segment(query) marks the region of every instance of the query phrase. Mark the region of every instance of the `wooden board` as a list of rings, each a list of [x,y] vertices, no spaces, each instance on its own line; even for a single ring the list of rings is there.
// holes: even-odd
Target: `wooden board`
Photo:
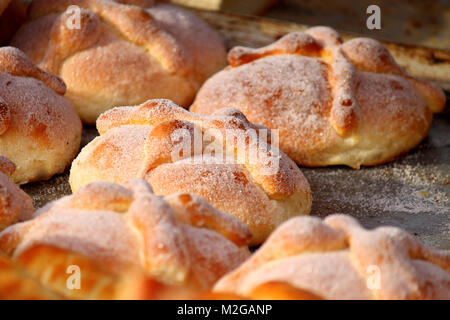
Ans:
[[[303,31],[311,26],[294,23],[285,22],[252,16],[247,16],[229,13],[221,13],[192,9],[188,9],[205,20],[225,37],[229,48],[238,45],[253,47],[260,47],[268,44],[288,33],[296,31]],[[381,41],[387,47],[398,63],[408,71],[411,75],[435,82],[446,90],[450,91],[450,51],[448,50],[429,48],[421,46],[410,45]],[[349,39],[359,36],[355,34],[341,33],[344,39]]]
[[[412,44],[444,49],[450,49],[450,0],[357,0],[322,0],[318,1],[304,0],[283,0],[280,4],[267,11],[264,16],[280,20],[301,23],[309,25],[329,25],[339,30],[344,30],[370,37],[374,37],[388,41]],[[370,14],[367,14],[367,8],[375,3],[380,9],[381,29],[370,30],[365,26]]]

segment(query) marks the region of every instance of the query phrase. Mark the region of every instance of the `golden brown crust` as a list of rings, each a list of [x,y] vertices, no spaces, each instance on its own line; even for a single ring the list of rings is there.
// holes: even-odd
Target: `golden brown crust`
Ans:
[[[75,252],[48,245],[41,245],[37,244],[24,251],[13,260],[0,253],[0,299],[34,300],[39,299],[56,299],[109,300],[114,299],[127,300],[189,299],[198,294],[198,288],[187,286],[180,286],[168,285],[157,281],[140,268],[130,268],[119,274],[110,271],[93,259]]]
[[[32,213],[35,211],[30,197],[11,181],[10,176],[15,172],[15,165],[8,159],[0,155],[0,231],[12,224],[19,221],[23,221],[31,217]]]
[[[168,195],[179,192],[191,192],[205,198],[218,208],[237,217],[249,227],[253,235],[252,245],[261,243],[277,225],[294,215],[308,214],[311,207],[311,195],[308,182],[293,161],[264,139],[264,129],[269,142],[272,134],[267,129],[249,122],[239,111],[232,109],[221,110],[210,116],[204,116],[186,111],[167,100],[151,100],[137,107],[122,107],[113,109],[101,115],[96,123],[101,136],[84,148],[72,165],[70,183],[73,191],[77,191],[82,185],[94,181],[104,180],[119,183],[132,178],[143,178],[150,182],[157,194]],[[231,131],[238,142],[234,143],[227,142],[227,134]],[[217,152],[217,157],[212,155],[212,151]],[[187,150],[180,154],[179,149]]]
[[[82,0],[76,5],[85,10],[81,10],[81,30],[69,29],[67,22],[71,15],[65,10],[72,4],[73,0],[63,0],[50,2],[43,0],[33,2],[30,7],[30,19],[36,19],[49,13],[62,12],[51,30],[47,53],[42,63],[46,70],[53,72],[58,72],[63,61],[77,52],[85,50],[98,42],[101,35],[100,19],[114,26],[119,33],[130,42],[142,47],[152,53],[168,72],[179,72],[183,74],[190,72],[192,68],[189,55],[171,35],[160,28],[153,18],[150,13],[138,7],[119,5],[113,1],[103,0]]]
[[[326,27],[313,27],[303,33],[299,32],[289,34],[269,46],[258,49],[239,47],[232,49],[228,56],[230,66],[207,81],[199,92],[191,110],[195,112],[210,114],[219,109],[232,106],[240,110],[252,121],[280,131],[281,148],[298,163],[307,166],[320,166],[344,164],[358,169],[360,165],[371,165],[385,162],[417,145],[427,133],[431,123],[433,113],[441,111],[446,103],[442,90],[430,83],[409,77],[396,63],[387,50],[377,41],[366,38],[355,38],[344,43],[337,31]]]
[[[7,158],[3,156],[0,156],[0,172],[1,172],[9,177],[10,176],[13,174],[16,169],[16,167],[14,163]]]
[[[34,78],[41,81],[56,92],[61,95],[65,95],[66,88],[64,82],[58,77],[49,74],[40,69],[30,61],[28,57],[21,51],[16,48],[12,47],[5,47],[0,50],[0,71],[7,73],[13,76],[29,77]]]
[[[22,51],[12,47],[1,47],[0,52],[0,153],[10,159],[16,164],[17,169],[11,178],[18,183],[24,183],[49,178],[53,175],[64,171],[78,151],[81,139],[81,123],[71,103],[63,97],[65,90],[64,82],[60,78],[46,73],[34,65]]]
[[[252,299],[257,300],[324,300],[319,296],[309,291],[297,288],[290,285],[286,283],[280,282],[267,282],[256,287],[251,291],[249,295]]]
[[[225,48],[219,36],[207,24],[181,9],[164,4],[158,4],[151,1],[123,1],[103,0],[61,0],[55,1],[35,0],[29,7],[30,22],[19,31],[12,43],[30,56],[33,61],[46,71],[61,76],[68,86],[67,96],[71,100],[84,122],[94,123],[99,114],[115,106],[127,104],[139,104],[150,98],[170,98],[185,106],[189,105],[202,82],[225,65]],[[80,28],[72,28],[73,12],[65,9],[74,4],[81,8],[80,17]]]
[[[25,250],[15,257],[15,261],[24,268],[27,272],[41,283],[46,289],[57,293],[62,297],[69,299],[114,299],[116,292],[116,286],[120,276],[110,272],[94,260],[79,254],[53,246],[37,244]],[[76,272],[80,274],[79,283],[70,281],[72,276],[76,276]]]
[[[244,295],[251,292],[252,288],[271,281],[280,281],[311,292],[327,299],[448,299],[450,295],[450,251],[429,249],[404,230],[392,227],[381,227],[374,230],[364,230],[353,217],[342,215],[332,215],[322,221],[318,218],[302,217],[292,219],[278,228],[261,248],[246,262],[237,269],[220,280],[213,289],[218,292],[227,292]]]
[[[118,274],[110,271],[93,259],[75,252],[54,246],[38,244],[30,247],[24,251],[13,260],[0,253],[0,300],[6,300],[12,299],[16,300],[55,299],[109,300],[113,299],[128,300],[191,299],[198,295],[199,289],[189,285],[179,286],[165,284],[153,278],[140,268],[129,268]]]
[[[156,280],[141,270],[130,270],[121,276],[121,277],[116,285],[114,299],[119,300],[183,300],[195,298],[199,293],[199,289],[191,285],[185,285],[181,286],[177,285],[170,285]]]
[[[29,248],[16,257],[14,261],[0,253],[0,300],[11,299],[18,300],[81,299],[85,300],[92,299],[108,300],[112,299],[125,300],[171,300],[175,299],[204,300],[246,300],[250,299],[261,300],[316,300],[321,298],[305,290],[299,289],[285,283],[279,282],[265,283],[253,289],[251,293],[245,297],[232,294],[208,292],[199,293],[199,288],[188,285],[178,286],[165,284],[154,279],[141,269],[128,269],[119,275],[112,273],[99,264],[95,260],[79,254],[53,246],[45,245],[37,245]],[[79,281],[71,281],[71,277],[76,276],[75,272],[79,272]]]
[[[160,282],[140,268],[128,268],[119,273],[113,272],[100,263],[95,259],[57,246],[37,244],[23,251],[12,260],[0,252],[0,299],[17,299],[21,300],[36,299],[90,299],[149,300],[171,300],[175,299],[204,300],[240,300],[244,299],[269,300],[316,300],[321,298],[306,290],[299,289],[283,282],[268,282],[254,288],[251,293],[245,296],[207,291],[202,293],[199,287],[190,282],[183,285],[172,285]]]
[[[62,298],[59,295],[44,287],[38,280],[33,277],[22,267],[16,262],[14,262],[0,252],[0,300],[52,300]]]
[[[36,245],[23,252],[13,261],[0,254],[0,298],[5,299],[91,299],[146,300],[241,300],[320,300],[320,297],[308,291],[296,288],[286,283],[280,282],[273,282],[265,283],[253,289],[249,295],[245,296],[207,291],[199,294],[199,289],[189,285],[178,286],[165,284],[154,279],[141,269],[129,269],[118,275],[110,272],[98,264],[95,260],[79,254],[53,246],[43,245]],[[73,277],[75,268],[81,277],[79,284],[69,278]],[[15,291],[11,291],[11,286],[14,282]]]
[[[85,256],[94,261],[109,273],[118,275],[133,267],[140,267],[153,276],[167,283],[180,285],[185,284],[204,289],[210,288],[217,279],[237,266],[249,256],[247,244],[251,236],[249,230],[235,218],[219,211],[197,196],[186,194],[171,195],[168,199],[154,195],[149,185],[141,179],[127,182],[122,186],[104,182],[97,182],[84,187],[74,195],[63,198],[44,207],[37,212],[34,219],[11,226],[0,233],[0,249],[20,260],[26,251],[39,245],[53,246],[65,251],[69,251]],[[110,282],[99,279],[99,284],[94,282],[80,295],[89,297],[89,291],[99,295],[99,287]],[[53,251],[55,264],[49,265],[50,269],[60,272],[57,261],[65,262],[72,257]],[[36,260],[39,255],[45,259],[45,254],[36,253],[31,259],[39,268],[38,277],[52,271],[42,269],[42,261]],[[56,278],[55,287],[62,287],[62,278]],[[203,215],[205,223],[201,221]]]
[[[283,282],[277,282],[267,282],[256,287],[245,296],[223,292],[207,292],[194,296],[194,299],[199,300],[323,300],[321,297],[306,290],[300,289]]]

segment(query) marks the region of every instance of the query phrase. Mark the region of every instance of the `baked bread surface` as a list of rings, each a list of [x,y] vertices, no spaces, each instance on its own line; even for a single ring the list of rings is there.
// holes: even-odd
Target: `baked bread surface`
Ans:
[[[175,285],[169,285],[156,280],[140,268],[132,268],[125,270],[119,274],[112,272],[106,268],[93,258],[68,250],[56,246],[37,244],[26,249],[19,255],[13,258],[6,256],[0,252],[0,300],[37,300],[74,299],[81,300],[148,300],[171,299],[189,299],[198,294],[198,288]]]
[[[111,274],[119,275],[133,267],[141,268],[150,275],[169,284],[180,285],[190,285],[203,289],[208,289],[222,276],[242,263],[250,254],[247,245],[251,235],[247,227],[237,219],[214,208],[203,199],[195,195],[180,193],[164,197],[154,195],[150,186],[144,180],[131,180],[122,186],[107,182],[97,182],[85,186],[76,193],[51,203],[36,212],[33,219],[12,225],[0,233],[0,250],[17,260],[30,248],[40,245],[51,246],[89,258]],[[56,251],[53,259],[55,263],[68,259],[64,253]],[[43,263],[38,261],[35,265],[42,270]],[[35,272],[45,277],[51,269],[47,272]],[[92,281],[105,282],[92,276]],[[45,255],[36,255],[46,260]],[[57,270],[61,269],[53,266]]]
[[[299,289],[285,283],[279,282],[266,283],[254,288],[250,294],[245,297],[233,294],[211,292],[210,290],[205,291],[191,285],[171,285],[157,280],[140,268],[131,268],[119,274],[115,274],[101,266],[96,260],[72,251],[59,248],[55,246],[38,244],[30,247],[13,259],[0,252],[0,299],[5,300],[69,299],[96,300],[191,300],[240,300],[245,299],[268,300],[308,300],[321,298],[305,290]],[[78,275],[74,272],[79,272],[79,282],[74,277]]]
[[[11,177],[15,182],[20,184],[49,178],[55,174],[63,172],[74,158],[79,150],[81,138],[82,127],[81,122],[72,105],[64,96],[65,90],[65,83],[59,78],[46,73],[33,64],[24,53],[14,47],[1,47],[0,52],[0,154],[8,158],[15,163],[16,169]]]
[[[247,261],[238,268],[224,277],[216,284],[214,291],[245,295],[255,287],[267,282],[280,281],[328,299],[450,299],[450,250],[435,250],[425,246],[404,230],[393,227],[380,227],[373,230],[366,230],[352,217],[345,215],[330,215],[322,221],[315,217],[296,217],[286,222],[275,231],[261,248]]]
[[[189,112],[167,100],[151,100],[137,107],[122,107],[111,110],[101,115],[96,123],[101,136],[94,140],[83,149],[72,165],[69,182],[74,192],[87,183],[102,180],[120,183],[129,179],[140,178],[147,180],[152,186],[156,194],[167,195],[178,192],[191,192],[205,198],[217,208],[237,217],[249,227],[253,235],[251,245],[260,244],[279,224],[295,215],[309,214],[311,208],[312,199],[308,182],[296,164],[275,146],[268,143],[272,136],[268,129],[251,123],[238,111],[234,109],[219,110],[209,117]],[[230,132],[237,138],[236,143],[225,140]],[[214,157],[212,151],[216,152],[221,157]],[[196,146],[190,146],[195,140]]]
[[[226,51],[220,36],[205,23],[185,10],[167,4],[150,1],[75,0],[37,0],[32,2],[29,9],[29,22],[20,29],[11,44],[21,49],[37,64],[46,71],[61,77],[67,85],[67,97],[73,104],[84,123],[94,124],[97,117],[103,112],[113,107],[124,105],[136,105],[153,98],[168,98],[187,108],[193,100],[198,89],[208,77],[226,65]],[[70,5],[76,5],[81,8],[80,28],[73,28],[74,11],[70,11]]]
[[[432,114],[441,111],[445,105],[445,96],[442,90],[433,84],[411,77],[397,64],[384,46],[375,40],[367,38],[357,38],[344,42],[336,31],[327,27],[313,27],[304,32],[290,33],[271,45],[258,49],[236,47],[227,54],[230,66],[209,79],[200,90],[190,111],[209,114],[221,108],[231,107],[239,109],[252,121],[280,131],[280,148],[299,164],[307,166],[347,165],[357,169],[362,165],[376,165],[389,161],[419,144],[426,135],[432,122]]]

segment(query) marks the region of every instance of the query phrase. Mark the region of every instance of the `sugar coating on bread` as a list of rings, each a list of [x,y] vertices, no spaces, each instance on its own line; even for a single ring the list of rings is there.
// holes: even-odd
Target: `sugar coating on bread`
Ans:
[[[96,182],[85,186],[76,193],[49,204],[38,211],[32,220],[14,225],[4,230],[0,235],[1,250],[18,259],[28,249],[37,245],[53,246],[85,256],[96,261],[113,274],[118,274],[134,266],[140,267],[151,275],[168,283],[177,284],[191,284],[203,289],[211,287],[216,280],[243,262],[249,255],[247,244],[251,236],[247,227],[235,218],[216,209],[197,196],[189,194],[174,194],[167,198],[154,195],[150,186],[144,180],[131,180],[121,186],[106,182]]]
[[[297,217],[286,222],[277,229],[260,249],[248,260],[238,268],[220,280],[215,286],[214,291],[244,294],[250,292],[253,288],[266,282],[277,281],[285,282],[295,287],[306,290],[328,299],[448,299],[450,295],[450,251],[432,249],[425,246],[404,230],[393,227],[381,227],[371,230],[367,230],[360,226],[354,218],[344,215],[332,215],[322,221],[318,218],[310,217]]]
[[[34,211],[34,209],[31,198],[14,183],[10,178],[16,169],[15,164],[5,157],[0,155],[0,230],[2,230],[10,225],[19,221],[23,221],[29,219]]]
[[[80,10],[79,26],[74,27],[74,13],[70,7],[74,1],[66,0],[51,1],[40,0],[31,2],[29,10],[29,22],[20,29],[11,43],[25,52],[37,64],[46,71],[61,76],[68,86],[67,96],[71,101],[84,122],[93,124],[100,113],[116,106],[138,104],[152,98],[169,98],[184,106],[188,106],[192,101],[200,85],[212,74],[226,65],[226,51],[220,36],[205,23],[183,9],[151,1],[83,0],[76,3]]]
[[[22,183],[50,178],[54,174],[63,172],[78,151],[81,139],[81,123],[71,103],[63,97],[65,90],[64,82],[59,78],[46,73],[34,65],[22,51],[12,47],[2,47],[0,51],[0,153],[13,161],[17,167],[12,177],[15,182]]]
[[[357,38],[344,42],[336,31],[327,27],[314,27],[306,31],[288,34],[269,46],[257,49],[238,47],[232,49],[228,56],[230,66],[209,79],[200,90],[190,110],[196,112],[210,114],[221,108],[232,107],[239,109],[252,121],[280,131],[280,148],[298,163],[307,166],[321,166],[343,164],[356,168],[362,165],[373,165],[385,162],[417,145],[426,134],[431,124],[432,114],[441,111],[446,103],[442,90],[430,83],[409,76],[394,60],[385,47],[375,40],[364,38]]]
[[[156,194],[168,195],[179,192],[191,192],[205,198],[216,207],[237,217],[249,227],[253,235],[252,245],[261,243],[275,227],[293,215],[308,214],[311,207],[311,195],[308,183],[296,164],[270,142],[274,136],[267,128],[250,123],[243,114],[234,109],[218,110],[213,116],[205,116],[189,112],[167,100],[151,100],[139,106],[115,108],[101,115],[97,122],[97,127],[101,135],[84,148],[72,165],[70,178],[71,190],[75,191],[88,182],[103,180],[119,183],[131,178],[143,178],[151,184]],[[232,132],[232,139],[227,140],[228,132]]]

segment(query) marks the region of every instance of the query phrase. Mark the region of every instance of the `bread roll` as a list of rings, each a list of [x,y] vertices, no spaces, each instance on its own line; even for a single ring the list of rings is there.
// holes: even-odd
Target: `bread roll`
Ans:
[[[191,299],[200,293],[197,289],[186,286],[167,285],[156,280],[139,268],[130,268],[119,274],[116,274],[105,268],[94,259],[69,250],[62,249],[55,246],[38,244],[28,248],[13,259],[0,253],[0,300],[29,300],[44,299],[111,300],[115,299],[126,300]]]
[[[205,198],[217,208],[235,216],[247,225],[253,234],[251,245],[260,244],[280,224],[294,215],[308,214],[311,209],[311,192],[307,181],[295,163],[291,160],[274,145],[269,144],[272,133],[266,128],[252,124],[236,109],[222,109],[211,116],[207,116],[191,113],[166,100],[151,100],[137,107],[122,107],[111,110],[101,115],[96,123],[101,136],[94,140],[83,149],[72,165],[70,177],[70,184],[74,193],[86,183],[103,180],[120,183],[129,179],[140,178],[147,180],[152,186],[156,194],[167,195],[178,192],[191,192]]]
[[[230,66],[209,79],[200,90],[190,111],[209,114],[221,108],[231,107],[239,109],[252,121],[280,131],[280,148],[300,165],[309,166],[346,165],[356,169],[363,165],[375,165],[385,163],[417,146],[427,134],[431,124],[433,114],[441,111],[445,104],[445,97],[441,89],[428,82],[411,77],[396,63],[385,47],[375,40],[364,38],[357,38],[344,42],[336,31],[327,27],[315,27],[302,32],[288,34],[269,46],[258,49],[239,47],[232,49],[228,56]]]
[[[231,294],[215,293],[210,291],[202,292],[197,288],[187,285],[169,285],[156,280],[139,268],[132,268],[123,272],[118,275],[110,272],[100,265],[93,259],[75,252],[48,245],[35,245],[25,250],[14,260],[0,253],[0,300],[73,299],[91,300],[95,299],[108,300],[202,300],[236,300],[247,299],[266,300],[270,299],[297,300],[321,299],[305,290],[298,289],[287,284],[274,282],[261,285],[254,289],[249,295],[245,297]],[[79,275],[79,281],[74,279]]]
[[[84,123],[94,124],[96,119],[102,112],[117,106],[138,104],[152,98],[168,98],[185,107],[190,105],[203,81],[226,65],[226,51],[220,36],[205,23],[183,9],[153,1],[71,0],[34,0],[29,9],[29,22],[19,30],[11,43],[22,50],[37,64],[46,71],[60,76],[67,84],[67,97],[73,104]],[[77,4],[81,11],[74,11],[68,6]],[[79,26],[76,17],[79,12]]]
[[[360,226],[354,218],[344,215],[332,215],[323,220],[313,217],[299,217],[291,219],[278,228],[258,251],[247,261],[238,268],[224,277],[216,285],[213,291],[245,295],[256,287],[269,282],[283,282],[328,299],[450,299],[450,250],[436,250],[426,247],[405,231],[394,227],[382,227],[372,230],[367,230]]]
[[[11,177],[16,183],[25,183],[49,178],[55,174],[63,172],[74,158],[80,147],[82,125],[70,101],[64,98],[65,88],[64,82],[59,78],[46,73],[34,65],[22,51],[12,47],[1,47],[0,52],[0,154],[7,157],[14,162],[17,168]]]
[[[47,205],[37,212],[34,219],[11,226],[0,233],[0,249],[17,260],[30,248],[38,245],[53,246],[65,251],[70,251],[87,257],[111,274],[119,275],[133,267],[141,268],[150,275],[169,284],[180,285],[188,285],[202,289],[208,289],[223,275],[235,268],[250,255],[247,244],[251,236],[247,227],[232,216],[217,210],[200,197],[189,194],[175,194],[165,197],[154,195],[150,186],[143,180],[131,180],[123,186],[105,182],[97,182],[85,186],[72,196],[68,196]],[[95,281],[99,281],[101,288],[109,281],[97,279],[93,274],[91,286],[98,288],[92,291],[97,295],[99,290]],[[55,264],[66,261],[67,257],[58,251],[53,253],[61,258],[51,258]],[[43,276],[51,272],[42,270],[42,261],[36,264]],[[54,286],[61,288],[62,279]],[[62,269],[55,266],[56,270]]]

